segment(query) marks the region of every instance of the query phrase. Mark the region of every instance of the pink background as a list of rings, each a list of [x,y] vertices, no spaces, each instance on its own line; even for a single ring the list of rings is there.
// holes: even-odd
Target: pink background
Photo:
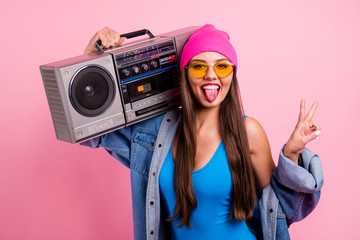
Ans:
[[[55,1],[36,0],[32,1],[3,1],[0,10],[1,34],[1,116],[0,203],[0,239],[22,240],[27,239],[46,240],[50,239],[61,240],[133,239],[129,171],[101,149],[94,150],[62,142],[56,140],[48,106],[39,70],[39,65],[80,55],[94,33],[106,25],[123,33],[146,28],[157,34],[192,25],[211,23],[229,33],[239,56],[240,65],[238,72],[243,101],[247,115],[254,117],[263,125],[269,137],[275,162],[281,147],[288,139],[297,121],[300,100],[303,96],[307,101],[307,110],[314,100],[318,99],[320,103],[315,119],[322,127],[321,137],[307,146],[322,156],[325,183],[319,205],[308,218],[289,227],[292,239],[359,239],[358,224],[360,190],[356,184],[359,180],[359,150],[360,93],[360,4],[357,0],[329,1],[221,1],[217,0],[197,1],[192,0],[172,1],[77,1],[71,0]]]

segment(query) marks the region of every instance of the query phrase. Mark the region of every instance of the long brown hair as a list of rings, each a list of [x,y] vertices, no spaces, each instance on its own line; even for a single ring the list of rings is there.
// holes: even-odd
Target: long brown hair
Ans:
[[[220,121],[220,135],[223,141],[233,182],[232,205],[233,213],[236,219],[240,221],[252,217],[255,198],[255,188],[253,171],[251,163],[249,147],[243,117],[243,112],[237,80],[235,72],[231,84],[228,94],[221,104],[219,113]],[[185,68],[182,74],[181,81],[182,101],[182,105],[179,124],[175,138],[175,146],[176,152],[174,156],[174,162],[175,166],[174,173],[174,187],[176,195],[176,202],[174,214],[169,220],[177,223],[179,227],[187,226],[191,228],[190,223],[190,219],[193,209],[197,207],[197,200],[194,191],[192,181],[192,175],[194,167],[195,155],[197,146],[196,135],[196,117],[195,113],[197,108],[196,100],[193,98]]]

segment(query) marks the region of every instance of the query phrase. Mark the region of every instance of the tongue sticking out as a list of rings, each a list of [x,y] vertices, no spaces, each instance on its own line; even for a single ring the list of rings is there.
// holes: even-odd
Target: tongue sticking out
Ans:
[[[204,92],[205,90],[205,95],[210,102],[213,102],[216,98],[218,94],[218,89],[205,89]]]

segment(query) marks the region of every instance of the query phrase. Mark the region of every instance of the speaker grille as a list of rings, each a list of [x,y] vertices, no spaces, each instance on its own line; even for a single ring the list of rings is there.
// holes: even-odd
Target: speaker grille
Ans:
[[[100,66],[93,65],[87,66],[79,70],[73,77],[70,84],[69,92],[70,100],[74,108],[82,115],[90,117],[97,116],[106,111],[112,103],[114,99],[115,91],[115,86],[114,81],[109,72],[105,69]]]
[[[58,139],[64,141],[71,141],[71,137],[65,115],[64,107],[62,102],[60,93],[56,78],[55,71],[50,69],[44,69],[40,68],[44,85],[52,118],[57,138]]]

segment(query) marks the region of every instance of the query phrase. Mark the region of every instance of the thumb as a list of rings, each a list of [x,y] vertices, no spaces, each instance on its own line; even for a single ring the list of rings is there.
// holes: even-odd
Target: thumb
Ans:
[[[117,40],[116,45],[120,45],[128,38],[124,37],[120,37],[118,41]]]

